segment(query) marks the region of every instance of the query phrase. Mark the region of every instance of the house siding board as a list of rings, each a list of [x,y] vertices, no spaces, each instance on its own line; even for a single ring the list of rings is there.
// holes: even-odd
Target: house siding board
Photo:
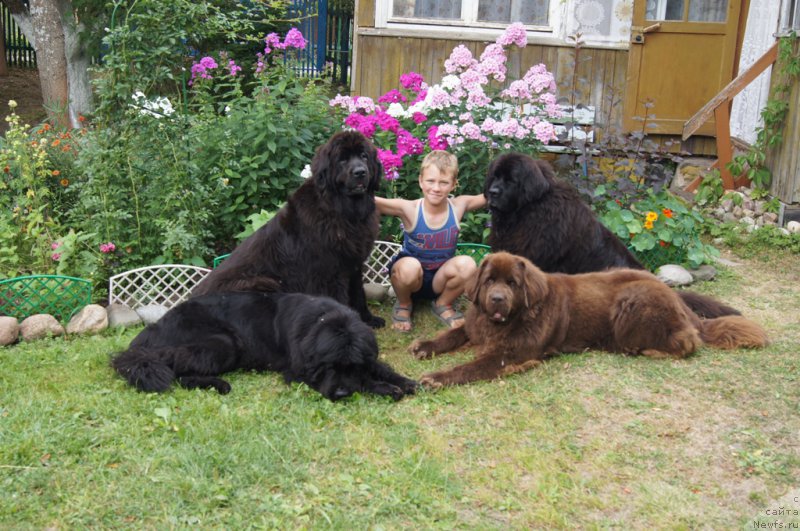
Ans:
[[[767,157],[767,165],[772,174],[771,193],[787,204],[800,203],[800,151],[798,147],[800,143],[800,83],[795,83],[789,96],[789,110],[784,127],[782,131],[783,140],[777,148],[769,151]]]

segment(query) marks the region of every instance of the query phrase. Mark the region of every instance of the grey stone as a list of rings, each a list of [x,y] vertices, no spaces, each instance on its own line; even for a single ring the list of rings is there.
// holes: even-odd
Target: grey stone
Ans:
[[[0,316],[0,346],[4,346],[12,344],[16,342],[19,336],[20,330],[19,322],[16,318],[8,316]]]
[[[145,324],[152,324],[159,320],[168,310],[165,306],[156,304],[151,304],[136,309],[136,312]]]
[[[365,283],[364,286],[365,295],[367,300],[376,301],[380,302],[386,299],[388,287],[375,283]]]
[[[83,308],[71,318],[66,328],[67,334],[90,334],[99,332],[107,328],[109,323],[107,312],[102,306],[95,304],[90,304]]]
[[[767,212],[763,214],[763,216],[764,222],[771,225],[776,225],[778,220],[778,214],[771,212]]]
[[[734,207],[734,203],[732,199],[726,199],[722,201],[721,200],[720,207],[723,208],[726,212],[730,212],[732,211]]]
[[[142,320],[136,312],[126,305],[117,303],[108,306],[106,309],[108,319],[109,327],[126,327],[135,326],[141,324]]]
[[[50,336],[62,336],[65,332],[63,326],[57,321],[55,317],[49,314],[36,314],[24,319],[20,324],[20,333],[22,338],[26,341],[41,339]]]
[[[795,234],[800,233],[800,222],[796,221],[789,221],[786,225],[786,229],[791,233]]]
[[[702,265],[698,268],[693,270],[688,270],[695,282],[700,281],[709,281],[714,279],[716,275],[717,271],[713,266],[709,265]]]
[[[658,268],[655,273],[658,278],[668,285],[674,287],[692,284],[693,278],[689,271],[681,266],[672,264],[667,264]]]

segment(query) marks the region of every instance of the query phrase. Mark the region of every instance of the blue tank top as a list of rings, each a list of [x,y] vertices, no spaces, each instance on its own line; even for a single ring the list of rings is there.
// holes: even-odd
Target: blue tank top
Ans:
[[[440,268],[444,263],[455,255],[456,247],[460,230],[452,205],[448,199],[448,214],[446,222],[441,227],[434,229],[430,228],[426,222],[422,205],[423,200],[418,200],[416,223],[412,231],[404,231],[403,249],[407,254],[419,260],[422,265],[423,269],[432,270]]]

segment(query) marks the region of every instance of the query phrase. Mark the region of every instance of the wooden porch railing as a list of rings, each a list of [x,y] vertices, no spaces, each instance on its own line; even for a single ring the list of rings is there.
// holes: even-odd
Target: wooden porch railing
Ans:
[[[685,142],[693,134],[713,115],[715,119],[717,159],[711,167],[719,169],[725,190],[730,190],[747,183],[747,177],[741,177],[735,180],[726,165],[731,162],[733,153],[730,131],[730,109],[733,98],[777,59],[778,44],[777,42],[744,72],[731,82],[684,124],[682,138]],[[694,191],[702,181],[702,177],[698,177],[686,187],[686,191]]]

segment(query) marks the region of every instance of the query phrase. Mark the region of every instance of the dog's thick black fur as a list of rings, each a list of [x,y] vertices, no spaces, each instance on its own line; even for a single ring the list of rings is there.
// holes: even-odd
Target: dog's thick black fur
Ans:
[[[504,251],[525,257],[545,272],[574,274],[599,271],[614,268],[645,269],[642,265],[620,240],[602,224],[572,186],[557,179],[549,163],[520,153],[506,153],[493,160],[488,170],[484,191],[491,214],[492,227],[488,242],[493,251]],[[701,318],[714,318],[726,315],[740,315],[739,311],[702,294],[680,290],[681,299]]]
[[[295,191],[275,217],[238,246],[224,262],[197,285],[192,296],[217,292],[278,290],[328,296],[355,309],[366,323],[375,328],[384,326],[384,320],[369,311],[363,289],[362,268],[371,251],[379,230],[379,218],[374,199],[383,171],[373,144],[359,132],[339,132],[317,150],[311,164],[312,176]]]
[[[231,386],[217,375],[239,369],[281,372],[287,383],[303,382],[334,402],[359,391],[390,396],[396,400],[415,391],[416,382],[402,376],[378,359],[378,347],[374,333],[354,311],[330,298],[294,293],[230,292],[206,295],[190,299],[167,312],[160,320],[144,329],[131,343],[127,350],[116,355],[110,363],[130,384],[143,391],[162,392],[168,390],[175,379],[185,388],[214,388],[221,394],[229,393]]]

